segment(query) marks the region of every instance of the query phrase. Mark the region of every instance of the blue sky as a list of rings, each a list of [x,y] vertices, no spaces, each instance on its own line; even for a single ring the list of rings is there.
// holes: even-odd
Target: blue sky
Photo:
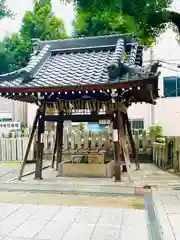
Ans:
[[[33,6],[32,4],[32,0],[7,0],[8,5],[16,15],[16,16],[14,20],[8,19],[4,19],[0,21],[0,39],[2,39],[5,35],[9,35],[14,32],[18,32],[20,28],[22,19],[24,15],[27,10],[32,10]],[[74,13],[72,4],[64,5],[60,3],[60,0],[52,0],[52,5],[54,13],[64,21],[66,28],[68,33],[71,33],[72,29],[72,25],[71,24],[74,18]]]
[[[12,10],[14,12],[17,14],[15,19],[14,20],[8,19],[4,19],[0,21],[0,39],[2,39],[5,35],[9,35],[14,32],[18,32],[18,31],[20,27],[22,18],[24,15],[25,11],[30,10],[31,10],[33,6],[32,4],[32,0],[7,0],[7,2],[9,6]],[[52,5],[54,13],[59,17],[64,20],[65,25],[68,33],[71,33],[72,29],[72,25],[71,24],[74,17],[73,7],[72,4],[66,5],[60,4],[60,0],[52,0]],[[180,0],[174,0],[172,6],[173,9],[179,12],[180,12]]]

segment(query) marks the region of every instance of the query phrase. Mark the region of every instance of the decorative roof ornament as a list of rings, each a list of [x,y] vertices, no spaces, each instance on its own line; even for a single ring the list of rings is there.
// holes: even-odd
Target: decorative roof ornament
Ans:
[[[109,78],[110,76],[109,82],[119,82],[122,76],[127,74],[128,78],[135,80],[142,79],[146,79],[151,76],[156,75],[158,70],[158,67],[160,67],[159,63],[156,63],[152,65],[147,67],[143,67],[141,66],[142,62],[141,63],[142,53],[143,48],[142,45],[140,51],[139,48],[138,42],[132,39],[132,43],[130,45],[131,49],[128,56],[128,54],[125,50],[125,44],[126,44],[123,39],[119,39],[113,56],[112,61],[108,67],[107,66]],[[140,52],[141,51],[140,63],[138,66],[136,63],[136,59],[139,53],[139,50]]]
[[[119,81],[119,78],[124,75],[127,74],[130,76],[135,75],[137,76],[138,74],[138,77],[142,75],[142,67],[136,65],[136,59],[138,51],[138,44],[137,40],[132,40],[130,47],[130,51],[127,55],[126,48],[125,44],[126,46],[125,40],[120,38],[117,43],[117,45],[113,56],[112,61],[108,67],[107,66],[109,76],[110,78],[109,80],[110,82]]]
[[[31,75],[29,71],[28,72],[25,68],[23,69],[19,72],[19,77],[23,79],[23,83],[29,83],[27,82],[31,81]]]
[[[155,62],[154,63],[150,65],[150,73],[152,74],[156,74],[158,72],[158,68],[162,66],[162,63],[161,65],[159,61]]]

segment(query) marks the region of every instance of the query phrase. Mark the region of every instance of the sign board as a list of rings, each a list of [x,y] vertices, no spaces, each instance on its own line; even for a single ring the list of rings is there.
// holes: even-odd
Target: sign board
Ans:
[[[113,129],[113,142],[118,142],[118,130],[117,129]]]
[[[104,164],[104,154],[100,155],[99,155],[91,154],[93,155],[88,155],[88,163],[91,164]]]

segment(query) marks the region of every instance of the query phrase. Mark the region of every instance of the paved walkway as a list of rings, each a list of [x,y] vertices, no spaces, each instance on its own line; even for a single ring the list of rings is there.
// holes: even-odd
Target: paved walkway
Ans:
[[[122,176],[122,181],[117,183],[115,183],[113,178],[92,178],[64,177],[56,177],[58,172],[53,169],[49,168],[48,168],[43,171],[43,181],[41,180],[34,180],[34,175],[35,174],[24,177],[23,178],[21,182],[20,182],[16,180],[10,182],[12,183],[37,184],[42,185],[51,184],[54,186],[56,185],[61,186],[65,185],[68,186],[68,184],[70,189],[72,185],[80,186],[78,187],[82,188],[84,186],[94,186],[92,187],[99,186],[108,186],[112,187],[117,186],[124,187],[122,186],[128,187],[126,186],[133,187],[141,187],[145,185],[156,186],[169,186],[177,184],[180,182],[180,177],[163,170],[160,169],[156,166],[152,164],[140,164],[141,168],[140,172],[135,170],[135,166],[133,163],[132,168],[132,178],[133,182],[129,182],[128,178],[127,173],[123,173]]]
[[[0,206],[0,240],[18,240],[22,239],[27,240],[70,240],[76,239],[81,240],[126,240],[139,239],[148,240],[148,232],[146,224],[146,215],[144,210],[108,208],[95,208],[75,206],[55,206],[33,205],[22,205],[6,204]]]
[[[19,175],[20,170],[21,166],[20,162],[12,161],[10,162],[0,162],[0,183],[12,181],[13,179],[15,180]],[[27,164],[25,168],[24,175],[29,174],[27,173],[33,172],[35,168],[35,164],[33,163],[31,164]],[[50,162],[48,161],[44,161],[43,166],[44,167],[50,164]]]
[[[115,209],[115,205],[104,205],[98,204],[94,206],[89,205],[85,207],[78,206],[76,207],[68,207],[29,205],[27,203],[36,204],[36,201],[21,201],[22,205],[5,204],[0,207],[0,240],[18,240],[22,239],[27,240],[55,239],[66,240],[75,239],[82,240],[97,240],[115,239],[122,240],[141,239],[145,240],[148,239],[148,231],[149,227],[147,219],[147,211],[143,210],[126,209],[127,206],[122,205]],[[29,199],[27,192],[36,192],[41,196],[47,192],[55,194],[61,192],[81,192],[89,194],[89,192],[104,193],[107,195],[113,195],[125,193],[130,195],[134,195],[134,186],[153,185],[153,197],[156,213],[154,218],[151,203],[148,199],[144,198],[148,212],[149,223],[155,223],[153,228],[151,227],[150,231],[157,230],[157,221],[160,230],[163,234],[162,240],[180,240],[180,234],[179,226],[180,218],[180,191],[173,190],[173,186],[180,185],[180,179],[179,177],[163,171],[150,164],[142,165],[142,171],[134,171],[134,183],[128,183],[124,175],[122,183],[116,183],[111,179],[56,178],[56,172],[48,169],[43,172],[45,180],[41,181],[37,181],[33,180],[33,175],[25,177],[22,182],[16,181],[1,181],[0,188],[5,196],[7,190],[15,189],[15,192],[7,194],[17,194],[16,190],[25,195],[21,199]],[[19,200],[9,201],[5,203],[19,203]],[[47,204],[41,200],[40,204]],[[33,230],[28,232],[28,228]],[[72,204],[77,206],[77,203]],[[153,240],[158,238],[151,238]]]
[[[176,191],[175,191],[171,188],[161,188],[153,191],[153,197],[156,209],[158,214],[159,222],[162,228],[163,234],[163,240],[179,240],[180,238],[180,230],[179,226],[180,222],[180,192]]]

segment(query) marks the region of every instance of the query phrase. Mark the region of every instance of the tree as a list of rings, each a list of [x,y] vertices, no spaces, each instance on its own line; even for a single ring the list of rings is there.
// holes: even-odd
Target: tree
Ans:
[[[33,0],[34,5],[35,4],[39,4],[43,5],[46,1],[47,0]],[[51,0],[50,3],[51,5]]]
[[[13,63],[13,54],[2,46],[2,43],[0,46],[0,64],[1,62],[0,67],[0,74],[3,74],[8,72],[9,70],[9,65],[12,61]]]
[[[74,34],[77,38],[78,37],[97,36],[113,34],[126,34],[131,33],[140,38],[141,39],[143,39],[143,32],[139,27],[136,23],[135,25],[134,19],[130,16],[123,14],[123,15],[116,12],[112,13],[108,11],[98,12],[93,11],[91,12],[83,12],[83,10],[79,9],[77,11],[77,16],[75,21],[74,22]],[[144,38],[144,42],[146,41],[147,44],[149,44],[149,39]]]
[[[0,63],[1,61],[0,68],[0,74],[2,74],[13,71],[26,66],[29,60],[31,52],[32,52],[33,48],[32,43],[29,41],[24,41],[23,38],[22,40],[18,34],[14,34],[10,37],[8,37],[4,39],[0,46]],[[2,58],[2,62],[1,60]]]
[[[154,126],[150,126],[149,129],[149,133],[150,139],[155,141],[156,139],[164,137],[163,136],[163,131],[162,126],[156,125]]]
[[[9,10],[11,9],[8,9],[6,2],[6,0],[0,0],[0,19],[4,18],[5,17],[9,17],[13,16],[13,13]]]
[[[0,58],[6,55],[6,61],[2,64],[0,64],[0,74],[7,72],[9,72],[25,67],[29,61],[31,54],[33,51],[33,39],[47,40],[51,40],[63,38],[67,38],[67,36],[64,25],[63,21],[55,16],[52,12],[51,3],[50,5],[50,0],[43,0],[45,1],[43,5],[40,3],[36,3],[33,11],[27,11],[24,16],[19,34],[14,34],[10,37],[4,39],[3,43],[1,44],[0,53]]]
[[[11,58],[9,58],[9,64],[8,68],[10,72],[26,66],[29,60],[31,54],[33,50],[33,45],[31,39],[27,39],[25,42],[18,34],[14,34],[10,37],[8,37],[4,39],[3,43],[4,49],[11,53]],[[1,65],[0,67],[0,72],[1,70]]]
[[[136,36],[140,38],[144,43],[148,45],[152,43],[167,27],[167,23],[171,22],[177,26],[180,33],[180,14],[175,12],[169,11],[170,3],[171,5],[172,0],[102,0],[78,0],[74,2],[77,12],[77,22],[79,27],[79,22],[81,18],[79,15],[83,13],[86,18],[87,23],[92,13],[93,16],[96,14],[100,17],[99,20],[103,20],[105,13],[107,13],[107,15],[117,17],[117,15],[121,16],[121,19],[126,19],[126,16],[128,16],[131,23],[133,22],[136,27],[137,32],[133,32]],[[92,21],[94,26],[96,21],[99,21],[94,16]],[[116,18],[120,20],[120,17]],[[68,0],[66,1],[64,2],[69,2]],[[129,29],[126,30],[129,31]]]
[[[25,40],[27,39],[38,38],[41,40],[50,40],[54,39],[67,38],[67,36],[64,25],[63,21],[55,16],[52,11],[52,6],[51,8],[50,0],[44,0],[44,4],[42,6],[40,2],[35,4],[33,12],[29,11],[27,11],[23,19],[22,26],[20,33],[21,33],[21,37]]]

